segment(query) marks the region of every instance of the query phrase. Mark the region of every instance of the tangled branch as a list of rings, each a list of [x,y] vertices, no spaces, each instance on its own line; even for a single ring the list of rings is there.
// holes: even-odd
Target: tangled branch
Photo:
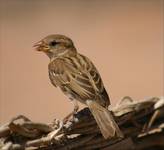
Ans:
[[[65,123],[59,120],[55,119],[51,124],[38,123],[32,121],[26,117],[21,115],[14,118],[10,121],[0,127],[0,149],[5,150],[21,150],[23,149],[28,150],[32,149],[49,150],[89,150],[95,149],[108,150],[128,150],[132,149],[137,150],[145,150],[153,148],[157,149],[159,148],[164,149],[164,98],[159,98],[155,97],[151,98],[141,101],[134,101],[129,97],[125,97],[116,107],[112,109],[115,119],[124,134],[124,138],[118,138],[117,136],[107,140],[103,138],[97,125],[93,117],[88,108],[85,108],[77,113],[75,116]]]

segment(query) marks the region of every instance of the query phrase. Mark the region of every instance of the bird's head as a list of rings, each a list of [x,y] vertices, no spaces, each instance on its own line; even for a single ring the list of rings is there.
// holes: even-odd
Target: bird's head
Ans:
[[[50,35],[41,40],[34,45],[34,48],[35,46],[37,51],[41,51],[47,54],[50,58],[55,57],[56,57],[68,54],[72,54],[76,53],[76,50],[73,43],[71,39],[63,35],[53,34],[55,35]]]

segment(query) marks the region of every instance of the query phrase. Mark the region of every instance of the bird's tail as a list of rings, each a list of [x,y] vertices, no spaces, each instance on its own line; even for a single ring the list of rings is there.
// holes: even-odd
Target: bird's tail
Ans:
[[[97,123],[104,138],[107,139],[115,136],[119,137],[123,137],[123,135],[115,121],[110,111],[98,104],[97,102],[88,100],[87,102],[86,102]]]

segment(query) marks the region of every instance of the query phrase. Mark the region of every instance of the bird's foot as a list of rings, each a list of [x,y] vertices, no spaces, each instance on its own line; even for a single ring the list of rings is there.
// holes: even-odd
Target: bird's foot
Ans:
[[[72,120],[77,120],[76,119],[76,117],[75,117],[79,108],[79,106],[75,106],[77,107],[74,107],[74,110],[66,116],[63,120],[63,124],[65,124],[69,121],[71,120],[70,118],[72,117]]]

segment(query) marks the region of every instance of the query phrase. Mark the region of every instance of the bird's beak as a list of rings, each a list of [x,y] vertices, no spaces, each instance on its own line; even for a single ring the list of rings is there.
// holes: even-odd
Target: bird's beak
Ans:
[[[38,42],[33,45],[33,48],[34,46],[36,50],[39,51],[47,52],[49,50],[49,46],[48,48],[45,43],[41,40],[41,41]]]
[[[42,45],[43,43],[44,42],[40,41],[36,43],[32,46],[36,49],[34,50],[41,51],[42,51]]]

